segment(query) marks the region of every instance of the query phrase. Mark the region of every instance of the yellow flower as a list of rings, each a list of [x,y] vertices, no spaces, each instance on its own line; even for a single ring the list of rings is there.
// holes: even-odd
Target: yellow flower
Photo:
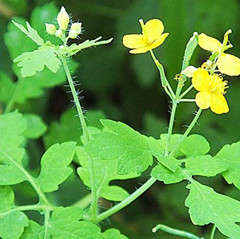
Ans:
[[[224,96],[225,90],[227,87],[227,82],[222,80],[224,79],[221,76],[216,74],[210,75],[209,74],[206,70],[202,68],[198,68],[195,72],[192,79],[192,83],[194,87],[197,91],[199,91],[196,96],[196,103],[200,109],[206,109],[210,107],[212,111],[218,114],[226,113],[230,110],[229,109],[227,102]]]
[[[123,38],[123,45],[128,48],[132,49],[129,53],[135,54],[144,53],[155,48],[156,48],[161,45],[169,34],[170,33],[164,33],[163,35],[164,27],[162,21],[161,21],[157,19],[153,19],[148,21],[144,24],[142,19],[139,20],[142,30],[142,34],[135,34],[125,35]]]
[[[68,13],[67,13],[65,8],[62,6],[59,13],[58,12],[57,21],[59,26],[61,30],[65,31],[68,27],[68,26],[70,19]]]
[[[227,45],[228,43],[228,36],[231,32],[231,30],[228,30],[225,34],[223,43],[214,38],[210,37],[203,33],[199,35],[199,46],[204,49],[213,53],[218,53],[219,55],[216,64],[220,72],[231,76],[236,76],[240,74],[240,59],[237,57],[230,54],[228,54],[224,53],[224,51],[232,47],[232,45]]]

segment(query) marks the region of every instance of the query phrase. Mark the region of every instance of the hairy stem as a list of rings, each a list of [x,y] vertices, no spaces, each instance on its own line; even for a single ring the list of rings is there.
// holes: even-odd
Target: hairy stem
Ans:
[[[201,239],[201,238],[191,233],[184,231],[176,229],[160,224],[158,225],[154,228],[152,230],[154,233],[158,231],[159,230],[163,231],[170,234],[185,238],[190,239]]]
[[[177,150],[179,146],[182,142],[189,134],[197,122],[197,121],[199,118],[201,114],[202,110],[202,109],[199,108],[199,109],[196,114],[191,123],[183,135],[178,142],[174,147],[173,150],[172,150],[170,155],[171,155]]]
[[[87,143],[88,143],[90,139],[85,120],[78,96],[78,95],[75,88],[67,63],[66,58],[65,56],[60,56],[61,62],[62,60],[63,65],[68,81],[73,96],[74,102],[76,106],[81,125],[83,130],[83,134]],[[98,208],[98,199],[95,184],[94,168],[93,159],[90,157],[88,157],[89,161],[89,169],[91,181],[92,198],[91,207],[91,219],[94,223],[96,221]]]
[[[49,238],[48,233],[49,225],[50,211],[51,210],[46,209],[45,213],[44,224],[45,229],[44,230],[44,239],[48,239]]]
[[[157,181],[155,178],[152,177],[139,188],[127,198],[110,209],[104,212],[97,217],[97,222],[99,222],[105,219],[119,211],[123,208],[130,204],[131,203],[137,198],[141,195]]]

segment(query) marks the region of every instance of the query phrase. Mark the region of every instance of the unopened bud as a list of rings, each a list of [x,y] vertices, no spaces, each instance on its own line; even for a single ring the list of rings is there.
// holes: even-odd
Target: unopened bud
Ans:
[[[62,31],[61,29],[58,29],[55,34],[56,37],[61,37],[63,32]]]
[[[182,74],[190,78],[191,76],[192,78],[194,73],[197,69],[197,68],[193,66],[188,66],[188,67],[184,69],[181,73]]]
[[[76,37],[81,33],[81,29],[82,23],[73,23],[71,26],[69,33],[69,38],[73,38],[72,39],[78,38]]]
[[[46,32],[51,35],[55,35],[56,31],[56,29],[55,25],[51,24],[45,24],[46,28]]]
[[[67,28],[69,23],[70,18],[69,20],[69,16],[64,7],[62,7],[57,17],[57,21],[59,25],[59,26],[64,32]]]

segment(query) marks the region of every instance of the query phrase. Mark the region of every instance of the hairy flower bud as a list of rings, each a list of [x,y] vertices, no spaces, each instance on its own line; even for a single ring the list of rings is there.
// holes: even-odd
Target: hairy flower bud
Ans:
[[[193,77],[194,72],[198,69],[197,68],[193,66],[188,66],[188,67],[184,69],[181,73],[188,77]]]
[[[69,33],[69,38],[73,38],[72,39],[78,38],[76,37],[81,33],[81,29],[82,23],[73,23],[71,26]]]
[[[45,24],[46,28],[46,32],[51,35],[55,35],[56,31],[56,29],[55,25],[51,24],[46,24],[48,23]]]
[[[64,32],[67,28],[69,23],[69,16],[64,7],[62,7],[57,17],[57,21],[59,25],[60,29],[62,29]]]

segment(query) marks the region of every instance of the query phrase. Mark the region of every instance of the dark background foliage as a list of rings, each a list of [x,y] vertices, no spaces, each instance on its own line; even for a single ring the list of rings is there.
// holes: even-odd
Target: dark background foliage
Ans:
[[[66,1],[26,0],[0,0],[0,70],[11,77],[16,78],[12,71],[12,64],[7,45],[17,46],[18,42],[4,36],[7,30],[7,25],[13,16],[18,16],[29,19],[33,10],[49,3],[55,4],[58,10],[63,4],[72,15],[74,21],[81,20],[85,31],[80,40],[93,39],[100,35],[105,39],[113,37],[113,42],[109,45],[83,51],[73,59],[79,64],[74,74],[84,97],[82,104],[89,113],[93,110],[101,110],[108,118],[122,121],[143,133],[157,137],[162,133],[166,132],[169,115],[169,100],[161,88],[158,73],[149,54],[135,55],[130,55],[127,50],[122,44],[122,36],[129,33],[140,33],[139,19],[142,18],[146,21],[152,18],[160,18],[164,23],[166,32],[170,33],[165,43],[155,51],[160,62],[164,65],[166,73],[172,84],[177,84],[173,77],[180,71],[181,63],[185,46],[194,31],[202,32],[222,40],[224,32],[230,28],[234,31],[230,38],[231,42],[235,47],[229,51],[240,58],[240,1],[236,0],[145,0],[70,0]],[[163,238],[177,238],[163,233],[152,234],[151,228],[159,223],[201,234],[209,233],[210,228],[200,228],[191,224],[184,202],[187,192],[184,184],[166,186],[158,183],[130,206],[114,216],[108,221],[103,222],[102,226],[107,228],[110,224],[118,228],[129,237],[134,239]],[[68,109],[72,107],[70,95],[67,88],[62,86],[58,86],[46,91],[40,98],[30,99],[24,104],[19,104],[15,107],[21,112],[33,112],[39,114],[51,128],[46,133],[44,140],[46,148],[54,141],[58,142],[56,131],[61,132],[57,136],[70,139],[75,136],[71,135],[71,126],[79,129],[78,122],[74,118],[74,114],[69,113],[61,123],[53,125],[51,121],[59,121],[61,115]],[[240,83],[238,77],[232,77],[229,81],[229,88],[226,97],[230,107],[230,112],[225,115],[215,115],[209,110],[205,111],[194,131],[206,137],[210,143],[212,154],[216,153],[224,144],[233,142],[239,139],[240,126],[239,121],[239,99]],[[88,193],[74,175],[60,189],[58,195],[53,196],[58,203],[68,204]],[[178,109],[175,132],[183,132],[192,117],[196,106],[189,103]],[[222,178],[218,177],[203,183],[213,185],[214,189],[240,200],[239,193],[232,187],[227,187]],[[38,159],[44,150],[44,144],[42,140],[31,141],[28,145],[31,158]],[[199,66],[209,57],[207,52],[197,49],[194,55],[192,65]],[[149,171],[139,179],[130,181],[130,183],[118,182],[130,191],[139,186],[138,182],[144,182],[149,176]],[[31,193],[28,189],[28,185],[20,185],[18,192],[18,201],[24,201]],[[51,139],[50,131],[55,127],[55,138]],[[109,207],[108,203],[101,201],[101,207]],[[31,167],[35,168],[37,163],[31,162]],[[44,26],[39,19],[40,27],[44,30]],[[194,92],[188,96],[194,97]],[[5,108],[2,103],[0,109]],[[44,10],[41,15],[44,19]],[[64,129],[58,129],[61,125]]]

